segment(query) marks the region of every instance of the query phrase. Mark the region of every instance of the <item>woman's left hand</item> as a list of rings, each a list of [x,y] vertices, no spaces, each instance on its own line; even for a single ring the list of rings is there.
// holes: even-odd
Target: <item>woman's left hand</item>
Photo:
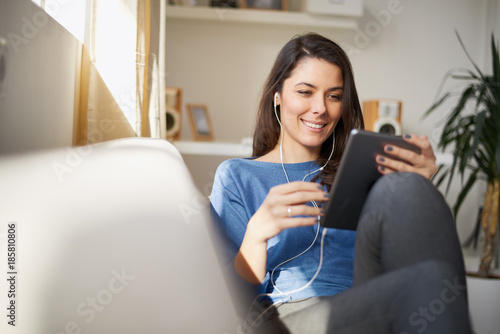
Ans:
[[[388,174],[394,172],[413,172],[421,175],[428,179],[429,179],[436,173],[438,169],[436,165],[436,158],[427,136],[404,135],[402,139],[420,148],[421,152],[420,154],[415,153],[415,152],[392,145],[385,145],[384,150],[387,155],[376,155],[376,161],[378,165],[378,169],[381,174]],[[394,158],[401,159],[396,161]]]

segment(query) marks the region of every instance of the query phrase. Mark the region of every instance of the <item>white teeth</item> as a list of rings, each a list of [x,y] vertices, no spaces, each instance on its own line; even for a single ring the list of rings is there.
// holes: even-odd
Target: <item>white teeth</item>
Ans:
[[[305,125],[312,128],[319,129],[323,128],[326,124],[321,125],[312,123],[305,121],[303,121]]]

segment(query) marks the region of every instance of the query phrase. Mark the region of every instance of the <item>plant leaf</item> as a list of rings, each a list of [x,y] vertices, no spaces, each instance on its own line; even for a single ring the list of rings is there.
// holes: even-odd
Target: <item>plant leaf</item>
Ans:
[[[493,32],[491,38],[492,60],[492,65],[493,73],[492,77],[493,87],[492,88],[495,93],[493,94],[496,98],[497,106],[497,111],[500,105],[500,70],[500,60],[498,48],[495,43],[494,35]]]
[[[469,157],[473,156],[475,151],[477,150],[482,138],[482,134],[487,113],[486,110],[483,110],[477,114],[475,125],[475,129],[474,134],[472,139],[472,143],[468,152],[467,155]]]
[[[436,102],[427,110],[423,117],[425,118],[426,117],[436,109],[444,102],[450,97],[451,93],[449,92],[448,92],[445,94]]]
[[[436,180],[437,177],[437,181],[435,183],[436,187],[439,187],[445,179],[449,172],[449,167],[443,164],[442,164],[438,166],[438,170],[432,179],[435,180]],[[439,179],[438,177],[439,175]]]
[[[471,57],[466,48],[460,36],[456,30],[455,31],[457,37],[461,46],[469,60],[472,64],[476,70],[480,77],[484,79],[484,76],[479,68]]]
[[[465,198],[474,184],[477,180],[477,171],[474,171],[469,177],[467,182],[464,187],[463,186],[460,192],[453,207],[453,213],[455,217],[456,217],[461,206]]]

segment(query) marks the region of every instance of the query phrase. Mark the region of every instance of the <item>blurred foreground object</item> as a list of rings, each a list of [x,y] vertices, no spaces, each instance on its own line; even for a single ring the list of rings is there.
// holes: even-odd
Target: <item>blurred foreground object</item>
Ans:
[[[237,317],[217,261],[211,238],[208,202],[196,189],[180,155],[170,143],[161,139],[126,138],[89,146],[65,148],[20,155],[0,157],[0,258],[3,277],[13,277],[12,281],[0,280],[1,302],[4,306],[14,305],[14,326],[8,324],[10,311],[5,308],[0,332],[5,333],[211,333],[237,333]],[[7,243],[14,245],[12,257],[7,254]],[[16,296],[7,297],[7,293],[12,287]]]

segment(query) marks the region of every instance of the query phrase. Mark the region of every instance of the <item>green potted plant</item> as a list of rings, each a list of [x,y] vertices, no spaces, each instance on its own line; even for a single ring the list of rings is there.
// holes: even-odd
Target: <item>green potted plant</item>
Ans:
[[[450,80],[455,80],[462,84],[461,89],[444,92],[442,88],[439,89],[438,98],[425,114],[426,116],[435,111],[446,102],[452,100],[456,101],[446,119],[437,147],[443,150],[451,149],[453,155],[452,164],[440,167],[433,179],[438,186],[447,180],[446,192],[448,192],[451,182],[457,174],[461,177],[463,185],[452,208],[455,218],[469,191],[478,180],[486,180],[487,186],[481,217],[481,234],[484,241],[479,267],[477,273],[468,273],[467,281],[472,323],[476,332],[496,332],[500,326],[500,319],[497,314],[500,307],[499,284],[500,280],[492,280],[492,264],[499,238],[500,165],[500,62],[498,50],[493,33],[491,39],[492,74],[486,75],[478,67],[468,53],[458,33],[458,40],[475,70],[461,69],[453,69],[445,75],[441,87]]]
[[[446,74],[442,84],[451,79],[457,80],[464,83],[466,87],[459,91],[449,91],[445,93],[441,93],[438,99],[425,114],[426,117],[448,100],[459,96],[455,105],[447,116],[437,148],[443,149],[452,148],[453,158],[451,165],[447,166],[439,166],[438,172],[434,177],[437,187],[447,179],[447,192],[454,176],[458,173],[462,180],[467,179],[464,185],[461,189],[453,206],[453,212],[456,216],[466,196],[477,181],[483,178],[488,183],[481,218],[481,227],[484,238],[484,244],[477,276],[488,278],[498,239],[500,186],[500,63],[498,47],[495,43],[494,34],[491,38],[492,75],[485,75],[474,62],[467,51],[458,33],[458,39],[475,70],[461,69],[453,69]]]

